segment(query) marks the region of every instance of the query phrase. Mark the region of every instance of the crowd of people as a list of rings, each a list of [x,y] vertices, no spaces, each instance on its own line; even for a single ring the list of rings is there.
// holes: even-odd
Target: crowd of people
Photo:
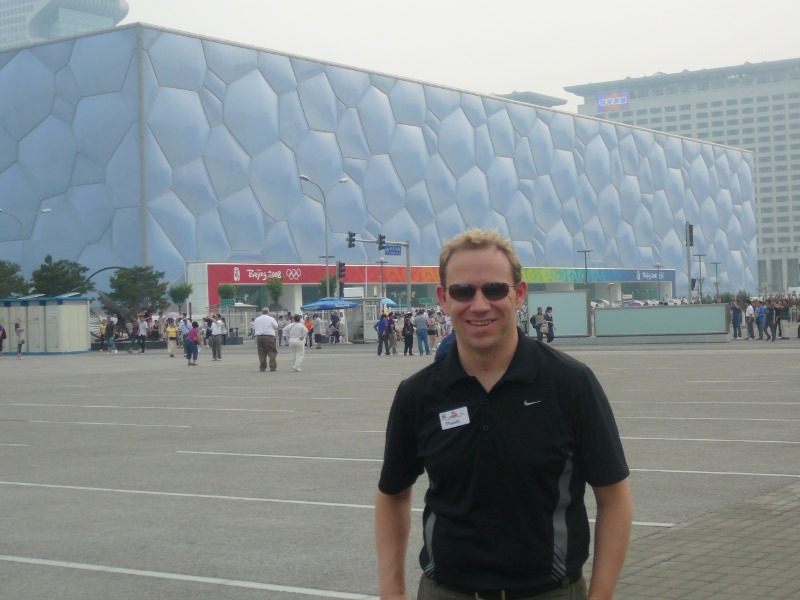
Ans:
[[[789,323],[793,306],[788,298],[778,299],[754,300],[746,301],[743,308],[737,299],[730,302],[730,310],[733,340],[742,340],[751,341],[756,340],[767,341],[786,340],[790,339]],[[742,337],[742,319],[746,327],[747,337]],[[797,335],[800,339],[800,326],[798,326]],[[757,330],[758,338],[754,337]]]
[[[403,341],[404,345],[403,356],[413,356],[413,339],[416,334],[418,355],[430,355],[438,346],[437,341],[440,337],[444,340],[452,331],[452,327],[449,317],[438,311],[420,309],[402,314],[398,312],[383,313],[379,321],[374,324],[373,329],[377,332],[378,338],[377,356],[383,355],[390,356],[397,355],[397,341]]]

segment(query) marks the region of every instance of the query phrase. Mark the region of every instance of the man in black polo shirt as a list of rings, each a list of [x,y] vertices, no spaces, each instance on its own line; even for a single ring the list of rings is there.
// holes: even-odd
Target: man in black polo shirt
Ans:
[[[582,567],[588,557],[590,530],[584,503],[585,484],[592,486],[597,502],[593,574],[587,597],[592,600],[611,599],[624,560],[630,534],[632,507],[627,465],[608,401],[592,371],[581,363],[525,335],[516,328],[516,312],[524,303],[528,291],[516,253],[509,241],[495,232],[471,230],[457,236],[442,247],[438,301],[450,316],[457,339],[448,355],[399,384],[389,419],[383,468],[376,498],[376,531],[381,599],[407,599],[404,564],[410,527],[411,487],[424,470],[429,478],[423,521],[422,576],[417,600],[557,598],[587,599]]]

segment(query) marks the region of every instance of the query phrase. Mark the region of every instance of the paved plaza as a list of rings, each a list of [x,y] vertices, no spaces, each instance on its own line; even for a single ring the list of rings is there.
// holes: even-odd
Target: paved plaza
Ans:
[[[222,362],[212,362],[209,350],[202,350],[197,368],[157,350],[145,354],[33,356],[21,361],[7,355],[0,359],[0,594],[1,600],[232,599],[318,600],[328,598],[367,600],[377,594],[372,505],[380,468],[386,417],[398,382],[430,361],[431,357],[376,357],[376,345],[347,345],[307,351],[301,374],[290,370],[288,353],[282,347],[277,373],[260,373],[253,341],[225,348]],[[721,599],[800,598],[800,339],[786,341],[646,346],[564,346],[565,351],[592,366],[611,399],[631,468],[635,507],[632,545],[616,597],[620,599]],[[415,490],[408,564],[409,590],[417,589],[422,498],[426,483],[422,479]]]

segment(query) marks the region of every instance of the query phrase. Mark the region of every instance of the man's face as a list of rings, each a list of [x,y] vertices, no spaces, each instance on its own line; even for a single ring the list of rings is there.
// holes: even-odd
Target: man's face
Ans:
[[[509,289],[509,293],[501,299],[492,301],[487,299],[480,288],[487,283],[504,283],[514,286],[511,264],[503,252],[494,247],[475,250],[460,250],[455,252],[448,261],[446,269],[446,285],[469,284],[478,288],[472,299],[467,301],[454,300],[443,286],[437,286],[437,294],[440,304],[450,316],[460,350],[474,351],[482,353],[489,352],[506,344],[516,345],[516,312],[524,303],[528,287],[524,281]]]

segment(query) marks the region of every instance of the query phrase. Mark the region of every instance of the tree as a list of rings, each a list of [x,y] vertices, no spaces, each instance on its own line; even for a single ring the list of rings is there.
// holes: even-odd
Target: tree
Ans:
[[[326,297],[329,288],[332,291],[336,290],[337,282],[336,274],[333,274],[328,277],[329,283],[326,287],[326,282],[325,278],[321,279],[318,288],[318,294],[319,298]]]
[[[235,299],[236,289],[236,285],[229,283],[222,283],[218,285],[217,291],[220,299],[225,299],[229,300],[231,299]]]
[[[178,306],[179,312],[183,307],[183,305],[187,300],[193,291],[193,286],[187,282],[182,284],[176,284],[169,288],[168,295],[172,302]]]
[[[13,292],[23,295],[28,295],[29,287],[21,273],[19,265],[5,260],[0,260],[0,298],[9,298]]]
[[[72,292],[85,294],[95,289],[94,284],[86,280],[86,273],[90,270],[75,261],[65,260],[53,261],[52,256],[48,254],[39,268],[33,271],[31,280],[34,291],[49,297],[53,297]]]
[[[271,307],[277,311],[281,308],[279,301],[283,293],[283,283],[282,279],[277,277],[268,279],[266,284],[267,292],[273,303]]]
[[[126,269],[120,269],[108,280],[111,291],[109,295],[115,302],[127,308],[130,312],[137,313],[143,310],[151,311],[164,310],[168,305],[166,294],[168,284],[160,281],[166,273],[155,271],[152,266],[136,266]]]

